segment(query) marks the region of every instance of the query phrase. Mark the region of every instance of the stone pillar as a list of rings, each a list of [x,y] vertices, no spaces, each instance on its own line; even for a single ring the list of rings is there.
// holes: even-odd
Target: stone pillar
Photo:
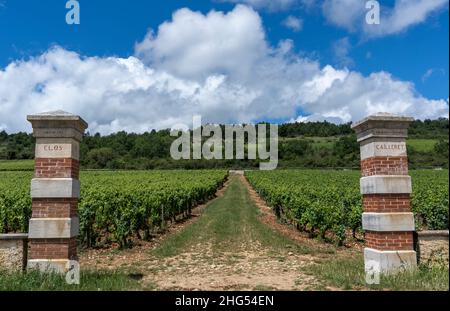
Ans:
[[[415,230],[415,225],[410,203],[410,194],[412,190],[411,178],[408,174],[408,164],[406,144],[408,125],[415,119],[407,117],[400,117],[384,113],[380,113],[368,117],[352,126],[357,134],[357,139],[360,144],[361,164],[361,172],[360,187],[363,198],[363,209],[362,222],[365,233],[366,246],[364,250],[364,258],[366,271],[375,269],[385,274],[415,267],[417,263],[416,254],[414,250],[413,234]]]
[[[30,115],[26,118],[33,125],[33,134],[36,139],[35,156],[35,166],[34,177],[31,182],[32,216],[29,223],[28,268],[36,268],[42,271],[53,271],[64,273],[69,267],[69,260],[77,260],[77,238],[79,230],[79,221],[77,213],[78,201],[80,193],[79,170],[79,144],[88,125],[81,117],[62,111],[56,111],[42,114]]]

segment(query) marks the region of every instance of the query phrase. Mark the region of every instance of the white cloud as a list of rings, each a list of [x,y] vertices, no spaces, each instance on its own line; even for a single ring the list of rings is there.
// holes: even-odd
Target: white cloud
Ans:
[[[303,20],[300,18],[295,17],[295,16],[290,15],[284,20],[283,21],[283,25],[288,28],[295,32],[298,32],[302,30],[303,28]]]
[[[365,25],[365,31],[370,36],[383,36],[403,32],[413,26],[424,22],[433,13],[444,8],[448,8],[448,0],[396,0],[394,8],[385,10],[387,11],[382,15],[379,27],[375,25]]]
[[[397,80],[388,73],[384,72],[373,73],[366,77],[357,72],[346,71],[346,75],[336,76],[336,71],[325,68],[323,74],[318,77],[316,81],[325,81],[328,86],[325,91],[318,92],[319,96],[313,100],[314,104],[309,106],[311,115],[309,119],[314,120],[318,120],[326,119],[334,122],[339,121],[343,122],[354,121],[368,115],[379,112],[388,112],[398,114],[413,116],[420,119],[443,117],[448,117],[448,99],[436,100],[430,100],[418,95],[412,83]],[[334,82],[330,85],[330,78]],[[342,74],[343,70],[338,72]]]
[[[350,67],[354,65],[354,61],[353,60],[349,55],[350,50],[352,46],[348,37],[344,37],[336,41],[333,45],[333,50],[336,60],[338,64],[344,67]]]
[[[174,13],[170,22],[166,22],[160,25],[156,35],[150,30],[145,39],[136,45],[136,55],[150,65],[158,69],[172,72],[179,77],[203,79],[213,73],[219,72],[228,75],[240,77],[251,75],[251,71],[260,58],[268,53],[268,48],[265,39],[265,34],[260,17],[257,12],[243,5],[238,5],[231,12],[227,13],[212,11],[206,15],[186,9],[180,9]]]
[[[405,31],[415,25],[425,22],[430,15],[435,12],[448,7],[448,0],[396,0],[393,7],[381,6],[381,17],[380,24],[368,25],[365,21],[365,16],[368,11],[365,7],[365,1],[357,0],[324,0],[322,7],[323,14],[329,23],[346,29],[353,32],[360,32],[368,37],[378,37],[400,33]]]
[[[322,6],[322,10],[324,15],[328,22],[332,24],[346,29],[350,31],[356,31],[357,27],[360,27],[365,13],[365,1],[357,0],[324,0]]]
[[[204,15],[185,9],[176,12],[171,20],[161,25],[157,32],[150,32],[142,42],[136,45],[136,56],[127,58],[111,57],[84,57],[59,47],[54,47],[38,57],[13,62],[0,71],[0,124],[9,132],[30,129],[25,120],[26,114],[59,109],[80,114],[90,123],[90,131],[106,133],[122,130],[139,132],[170,127],[179,123],[191,124],[193,115],[202,115],[203,121],[217,123],[244,122],[248,123],[263,120],[283,119],[288,120],[300,117],[306,120],[325,119],[337,122],[346,122],[360,119],[371,113],[383,111],[405,114],[420,118],[433,118],[448,115],[448,100],[430,100],[417,93],[413,84],[395,79],[389,73],[379,72],[366,76],[348,69],[338,69],[328,65],[323,67],[317,62],[301,57],[293,52],[293,42],[288,40],[282,41],[275,47],[268,45],[260,17],[256,12],[246,6],[238,6],[229,13],[212,12]]]

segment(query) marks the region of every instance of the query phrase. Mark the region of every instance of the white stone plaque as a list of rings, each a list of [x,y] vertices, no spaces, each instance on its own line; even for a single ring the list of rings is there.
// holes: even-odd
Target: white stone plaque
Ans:
[[[406,157],[407,153],[406,142],[386,141],[376,141],[361,145],[360,149],[361,153],[361,160],[373,157]]]
[[[38,139],[36,143],[35,154],[35,158],[71,158],[79,161],[79,144],[76,140],[72,139]]]

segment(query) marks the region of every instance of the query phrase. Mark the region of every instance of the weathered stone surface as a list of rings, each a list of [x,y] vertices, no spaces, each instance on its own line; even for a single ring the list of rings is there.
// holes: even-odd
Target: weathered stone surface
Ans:
[[[78,236],[79,230],[79,221],[78,217],[73,217],[71,218],[31,218],[29,224],[29,238],[34,239],[65,238],[70,238]]]
[[[78,141],[82,141],[83,133],[75,129],[71,128],[33,128],[33,136],[37,138],[39,137],[42,138],[72,138]]]
[[[80,116],[66,112],[62,110],[55,110],[57,111],[45,112],[27,116],[27,120],[32,123],[33,127],[42,127],[40,126],[34,126],[37,125],[44,125],[43,127],[53,127],[51,126],[45,126],[48,125],[59,124],[63,124],[62,128],[73,127],[83,132],[88,126],[87,122],[84,121]]]
[[[415,268],[417,266],[416,253],[415,251],[408,251],[404,250],[400,251],[380,251],[375,249],[369,248],[364,248],[364,258],[366,271],[368,271],[368,267],[374,262],[378,264],[380,269],[380,273],[386,274],[400,272],[411,269]]]
[[[419,262],[422,263],[434,265],[449,265],[449,230],[445,231],[430,231],[418,232],[418,254]]]
[[[38,138],[36,141],[35,154],[35,158],[71,158],[79,161],[79,142],[72,138]]]
[[[415,223],[413,213],[366,213],[368,212],[362,214],[362,225],[364,230],[375,231],[415,231]]]
[[[31,198],[79,198],[80,194],[80,183],[78,180],[71,178],[34,178],[31,182]]]
[[[27,116],[27,120],[31,122],[32,121],[49,121],[47,120],[56,121],[78,121],[87,126],[87,124],[80,116],[61,110],[54,110],[56,111],[44,112],[35,114]]]
[[[29,259],[27,265],[27,269],[34,269],[42,272],[51,273],[59,273],[64,274],[68,272],[70,268],[70,260],[68,259]]]
[[[26,259],[27,241],[27,234],[0,234],[0,270],[4,269],[8,271],[19,271],[25,268]]]
[[[407,129],[391,129],[379,128],[375,128],[373,129],[369,129],[357,134],[357,141],[360,142],[373,138],[382,138],[386,139],[393,138],[401,138],[405,139],[407,137],[407,133],[408,133]],[[381,124],[378,126],[382,126]]]
[[[360,180],[360,186],[361,194],[407,194],[412,192],[411,177],[404,175],[377,175],[373,176],[362,177]]]

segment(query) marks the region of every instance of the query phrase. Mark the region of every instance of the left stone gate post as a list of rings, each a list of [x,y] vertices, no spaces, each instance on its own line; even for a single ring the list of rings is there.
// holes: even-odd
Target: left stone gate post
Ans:
[[[31,182],[32,212],[32,217],[29,221],[28,268],[64,273],[70,268],[70,261],[77,260],[77,238],[79,230],[79,222],[77,210],[80,192],[79,171],[79,144],[88,125],[81,117],[62,111],[56,111],[27,116],[27,120],[32,124],[33,134],[36,139],[35,154],[35,164],[34,177]]]

